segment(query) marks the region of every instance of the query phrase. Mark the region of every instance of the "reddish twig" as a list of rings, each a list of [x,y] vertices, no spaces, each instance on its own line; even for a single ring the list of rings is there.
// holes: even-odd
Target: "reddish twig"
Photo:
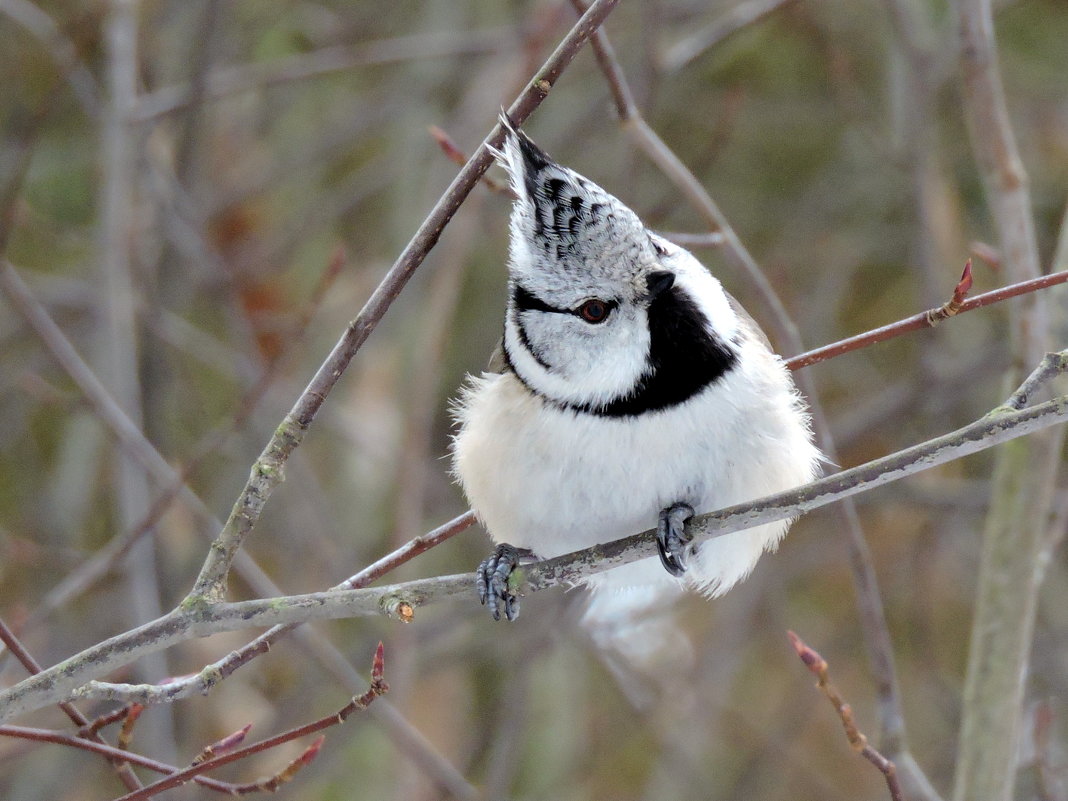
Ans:
[[[89,722],[78,730],[78,735],[84,737],[92,734],[114,723],[124,720],[132,711],[134,704],[128,704],[112,711],[112,712],[101,715]]]
[[[125,751],[129,750],[132,739],[134,727],[145,708],[143,705],[135,703],[128,706],[128,712],[124,718],[116,744],[119,749]]]
[[[162,774],[172,774],[178,772],[178,768],[141,755],[133,752],[126,752],[102,742],[85,739],[79,735],[60,731],[12,725],[0,725],[0,737],[9,737],[30,741],[56,744],[100,754],[116,764],[123,764],[129,770],[128,762]],[[198,775],[193,781],[208,789],[232,795],[236,786],[230,783]]]
[[[411,540],[391,553],[368,566],[342,583],[338,588],[355,589],[365,587],[416,556],[436,546],[473,525],[477,519],[474,511],[468,511],[458,517],[427,533]]]
[[[315,741],[304,750],[300,756],[293,760],[281,770],[271,777],[235,787],[235,794],[247,794],[257,792],[276,792],[282,784],[292,780],[298,771],[312,762],[318,754],[325,739],[325,735],[320,735]]]
[[[30,675],[41,673],[42,667],[7,625],[0,617],[0,639]],[[141,782],[125,762],[120,759],[110,758],[118,776],[127,790],[133,791],[142,787]],[[58,706],[76,726],[85,728],[90,722],[72,703],[64,702]],[[97,730],[87,730],[82,736],[97,744],[110,747]]]
[[[469,159],[467,155],[458,147],[448,133],[437,125],[428,126],[428,131],[435,140],[447,158],[455,164],[462,167],[466,165]],[[482,181],[486,187],[495,193],[515,197],[509,186],[498,181],[487,174],[483,174]]]
[[[125,744],[115,747],[107,743],[98,732],[102,727],[127,718],[137,710],[144,709],[140,705],[130,704],[114,713],[90,721],[71,703],[65,702],[58,705],[79,728],[77,735],[23,727],[0,726],[0,736],[8,736],[66,745],[103,754],[113,764],[120,779],[128,791],[140,790],[143,786],[128,764],[132,762],[162,773],[176,773],[178,768],[127,752]],[[41,667],[3,620],[0,618],[0,639],[31,675],[40,672]],[[197,782],[210,789],[230,793],[233,787],[228,783],[198,776]]]
[[[386,693],[389,689],[384,680],[384,645],[379,643],[372,664],[370,688],[362,695],[355,697],[344,707],[337,712],[248,746],[194,764],[138,791],[123,796],[119,801],[142,801],[170,788],[184,784],[201,774],[221,766],[344,722],[355,711],[366,709],[377,697]],[[293,773],[313,758],[318,751],[318,744],[313,744],[303,755],[276,775],[279,784],[291,778]],[[258,781],[252,789],[261,789]]]
[[[796,370],[914,331],[931,327],[947,317],[967,312],[1068,281],[1068,270],[1012,284],[965,300],[958,299],[955,291],[954,299],[940,307],[920,313],[876,329],[798,355],[786,361],[788,369]],[[958,290],[965,282],[963,277]],[[950,306],[956,310],[949,312]]]
[[[191,764],[196,765],[209,760],[217,756],[228,753],[241,744],[251,729],[252,725],[250,722],[240,729],[213,743],[205,747],[193,760]]]
[[[843,725],[848,741],[853,749],[872,764],[884,775],[892,801],[904,801],[894,763],[869,744],[867,738],[856,725],[850,705],[844,701],[837,689],[830,682],[827,662],[814,650],[808,646],[792,631],[787,631],[788,636],[798,656],[805,665],[817,678],[817,686],[834,707]]]

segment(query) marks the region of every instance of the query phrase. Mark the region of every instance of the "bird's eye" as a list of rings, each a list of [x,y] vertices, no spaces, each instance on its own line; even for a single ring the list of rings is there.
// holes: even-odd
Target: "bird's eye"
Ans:
[[[595,324],[603,322],[611,311],[612,305],[608,302],[596,299],[592,299],[585,302],[578,308],[577,312],[580,317],[588,323]]]

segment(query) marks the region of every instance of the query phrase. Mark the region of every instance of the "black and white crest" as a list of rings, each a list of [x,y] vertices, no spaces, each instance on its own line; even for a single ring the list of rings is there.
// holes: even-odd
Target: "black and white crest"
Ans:
[[[508,366],[531,391],[554,405],[581,413],[610,417],[627,417],[674,407],[699,393],[733,367],[737,357],[730,340],[736,320],[718,284],[690,255],[648,231],[632,210],[588,179],[556,163],[535,143],[504,120],[508,131],[501,155],[517,197],[511,219],[511,296],[506,320],[504,350]],[[700,303],[710,282],[716,286],[713,295],[725,302]]]

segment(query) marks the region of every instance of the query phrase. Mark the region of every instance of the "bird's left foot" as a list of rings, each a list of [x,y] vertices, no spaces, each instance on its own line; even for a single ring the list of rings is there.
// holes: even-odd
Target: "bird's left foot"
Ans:
[[[680,502],[660,511],[657,533],[657,545],[662,564],[672,576],[681,577],[685,571],[685,549],[693,537],[685,530],[685,524],[694,514],[693,508],[686,504]]]
[[[512,621],[518,617],[520,604],[519,599],[508,587],[508,580],[511,573],[518,565],[522,556],[533,556],[531,550],[518,548],[506,543],[501,543],[490,556],[479,565],[476,575],[476,584],[480,602],[488,606],[494,620],[499,620],[502,610],[507,620]]]

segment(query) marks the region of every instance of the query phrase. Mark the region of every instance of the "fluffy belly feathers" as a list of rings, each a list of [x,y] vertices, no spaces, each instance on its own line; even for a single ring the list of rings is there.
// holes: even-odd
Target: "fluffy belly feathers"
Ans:
[[[461,400],[457,414],[462,427],[454,442],[454,469],[471,503],[494,540],[533,550],[539,557],[551,557],[656,527],[659,510],[679,501],[690,504],[698,514],[805,483],[812,475],[816,455],[803,424],[794,431],[762,430],[764,417],[772,421],[791,418],[763,409],[778,394],[783,402],[793,395],[770,392],[754,398],[740,397],[727,381],[681,407],[639,417],[606,418],[557,409],[533,396],[512,374],[473,378]],[[691,559],[684,583],[716,596],[747,575],[763,551],[777,544],[788,526],[783,522],[714,539],[704,544]],[[678,585],[655,559],[604,573],[589,582],[595,588],[641,584]],[[797,459],[784,461],[778,448],[800,448]],[[728,450],[725,442],[748,442],[745,450]]]

